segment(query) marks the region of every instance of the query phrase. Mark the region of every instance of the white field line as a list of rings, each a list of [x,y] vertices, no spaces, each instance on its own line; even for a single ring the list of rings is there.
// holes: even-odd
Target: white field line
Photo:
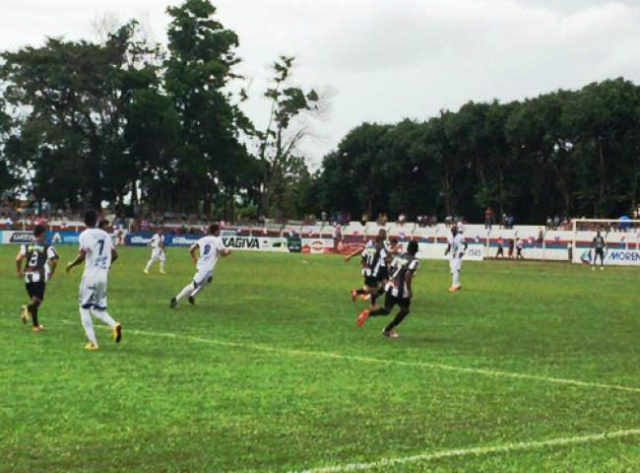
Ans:
[[[640,435],[640,429],[632,429],[598,434],[561,438],[539,441],[511,443],[495,446],[445,450],[437,452],[420,454],[404,457],[381,459],[376,461],[361,463],[355,463],[314,468],[289,473],[340,473],[393,467],[399,465],[451,458],[520,452],[552,447],[562,447],[572,445],[585,444],[607,440],[618,439]]]
[[[125,326],[124,335],[129,334],[165,338],[181,339],[196,343],[200,343],[235,348],[285,354],[294,357],[308,357],[343,360],[365,363],[434,369],[476,375],[543,382],[587,388],[640,393],[640,388],[621,385],[608,384],[530,374],[525,374],[479,368],[462,367],[440,363],[418,362],[376,358],[319,351],[310,351],[253,344],[249,344],[171,333],[156,332],[135,330],[127,330]]]

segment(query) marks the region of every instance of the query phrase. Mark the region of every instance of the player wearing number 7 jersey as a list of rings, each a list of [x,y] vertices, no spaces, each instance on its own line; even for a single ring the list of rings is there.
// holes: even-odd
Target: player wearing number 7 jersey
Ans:
[[[231,251],[225,247],[220,234],[220,226],[217,224],[212,224],[209,228],[209,234],[199,240],[191,246],[189,252],[193,260],[197,267],[197,271],[192,281],[186,286],[182,290],[177,296],[171,299],[170,304],[170,308],[176,308],[180,300],[188,296],[190,304],[194,305],[197,294],[208,284],[212,282],[215,268],[219,259],[230,255]]]
[[[66,266],[67,273],[76,266],[85,263],[85,268],[80,287],[80,310],[81,320],[89,343],[84,347],[88,350],[98,350],[98,344],[94,330],[92,316],[102,321],[111,327],[115,342],[120,343],[122,336],[122,326],[107,313],[107,289],[108,273],[112,263],[116,260],[118,256],[108,232],[96,227],[98,217],[96,211],[88,211],[85,215],[85,223],[87,228],[79,235],[79,252],[77,257]]]

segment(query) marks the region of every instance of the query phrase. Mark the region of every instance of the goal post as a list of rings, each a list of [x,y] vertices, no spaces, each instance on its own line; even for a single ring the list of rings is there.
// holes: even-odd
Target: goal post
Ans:
[[[606,243],[605,258],[605,265],[640,266],[640,220],[635,220],[623,217],[619,219],[572,219],[572,237],[573,263],[582,264],[589,264],[593,261],[594,255],[592,244],[593,240],[599,231]]]

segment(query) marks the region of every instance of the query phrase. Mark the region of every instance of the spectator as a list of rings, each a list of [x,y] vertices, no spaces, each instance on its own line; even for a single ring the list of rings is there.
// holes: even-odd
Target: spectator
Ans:
[[[504,258],[504,240],[502,236],[501,235],[498,239],[497,243],[498,247],[496,255],[496,258]]]
[[[361,220],[361,224],[364,228],[367,225],[369,218],[368,214],[365,211],[362,215]]]
[[[517,239],[517,245],[516,243],[517,251],[516,259],[524,259],[522,251],[523,251],[524,245],[524,241],[521,239]]]
[[[515,243],[513,239],[511,239],[509,240],[508,253],[508,258],[513,260],[514,254]]]
[[[573,247],[572,242],[569,242],[567,245],[568,259],[569,263],[572,263],[573,261]]]
[[[404,213],[401,213],[398,217],[398,223],[403,226],[406,221],[406,217]]]
[[[334,246],[334,252],[337,253],[341,252],[343,245],[342,241],[343,241],[342,227],[340,223],[336,222],[334,226],[333,232]]]
[[[493,222],[495,217],[493,209],[489,206],[485,211],[485,229],[490,230],[492,229]]]

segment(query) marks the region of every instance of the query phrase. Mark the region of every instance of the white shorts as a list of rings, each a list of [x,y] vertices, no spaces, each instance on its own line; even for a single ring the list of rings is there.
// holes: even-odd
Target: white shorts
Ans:
[[[158,261],[165,262],[166,260],[166,256],[165,251],[161,248],[156,248],[152,250],[151,260],[154,261],[160,260]]]
[[[105,271],[101,271],[90,275],[83,276],[80,287],[80,295],[79,299],[80,307],[84,309],[107,310],[107,287],[108,273]]]
[[[451,272],[460,271],[462,267],[462,258],[451,258],[450,261],[450,268]]]
[[[194,276],[193,280],[196,286],[197,287],[211,283],[213,278],[213,270],[198,270]]]

